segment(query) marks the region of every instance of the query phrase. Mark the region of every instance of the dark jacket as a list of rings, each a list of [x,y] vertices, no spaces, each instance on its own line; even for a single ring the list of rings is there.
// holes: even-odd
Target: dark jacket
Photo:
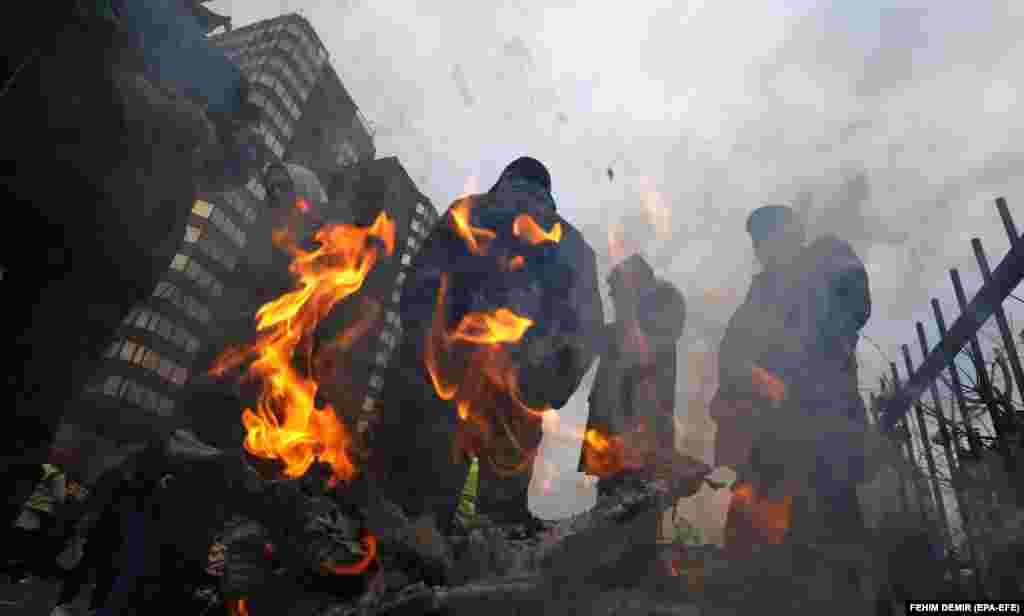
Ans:
[[[684,297],[667,282],[658,281],[652,289],[641,294],[646,299],[639,301],[637,322],[649,345],[650,353],[633,361],[624,361],[623,347],[626,336],[626,325],[620,321],[606,325],[603,345],[598,367],[588,400],[589,409],[586,430],[597,430],[606,436],[619,435],[633,428],[637,419],[646,413],[656,412],[653,424],[659,448],[671,450],[675,443],[674,413],[675,409],[677,366],[677,344],[682,334],[686,314]],[[657,409],[640,409],[636,398],[638,386],[647,378],[654,378],[657,401]],[[585,454],[582,450],[578,470],[587,473]]]
[[[575,341],[531,373],[519,372],[519,388],[532,404],[537,398],[554,408],[561,408],[577,388],[592,363],[603,315],[596,274],[596,256],[580,234],[556,213],[549,193],[514,181],[500,183],[490,192],[457,200],[442,217],[407,270],[400,307],[403,337],[390,362],[379,420],[372,431],[371,468],[391,493],[389,497],[412,513],[432,509],[443,525],[453,516],[469,465],[453,463],[453,446],[461,430],[455,402],[438,396],[426,368],[424,357],[443,277],[448,280],[443,317],[447,331],[452,331],[467,313],[506,307],[536,322],[510,351],[514,353],[533,337],[561,333]],[[511,423],[522,448],[534,451],[542,435],[540,418],[514,407],[505,391],[485,409],[496,428],[499,418]],[[454,211],[471,203],[471,225],[494,230],[497,238],[488,244],[485,254],[476,254],[456,231]],[[529,246],[513,235],[512,225],[518,214],[529,214],[546,232],[561,224],[561,240]],[[523,267],[508,268],[509,259],[523,255]]]
[[[545,401],[554,408],[561,408],[577,388],[593,361],[603,319],[603,310],[598,288],[595,253],[579,232],[557,214],[548,194],[523,183],[506,182],[487,193],[464,198],[453,203],[418,253],[403,287],[400,310],[404,333],[398,359],[402,366],[415,369],[406,378],[429,386],[422,359],[443,274],[450,276],[446,306],[446,327],[450,332],[468,312],[508,306],[535,322],[523,339],[557,333],[574,338],[577,343],[558,357],[550,358],[549,371],[558,375],[560,387]],[[496,230],[497,236],[486,256],[474,255],[464,239],[456,233],[452,212],[467,200],[472,200],[471,222],[474,226]],[[527,247],[514,238],[511,228],[516,215],[530,214],[545,230],[561,224],[562,236],[559,242]],[[524,268],[503,273],[498,260],[512,257],[525,253]]]
[[[753,385],[750,364],[755,364],[781,380],[786,389],[787,405],[801,413],[838,416],[862,425],[867,422],[864,403],[859,393],[855,351],[860,332],[870,316],[871,306],[867,275],[863,264],[848,243],[827,235],[806,247],[794,265],[788,271],[760,273],[754,277],[746,299],[731,319],[721,343],[719,357],[719,390],[712,404],[712,416],[718,424],[716,451],[719,462],[731,465],[733,456],[724,452],[747,449],[738,443],[755,438],[745,417],[729,414],[736,400],[764,406],[765,402]],[[848,460],[854,452],[832,449],[833,458]]]

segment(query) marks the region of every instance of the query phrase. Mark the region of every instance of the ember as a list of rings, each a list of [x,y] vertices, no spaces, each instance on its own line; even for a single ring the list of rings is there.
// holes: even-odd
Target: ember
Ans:
[[[322,565],[326,573],[331,573],[341,575],[354,575],[363,573],[372,562],[376,559],[377,553],[377,540],[372,534],[366,534],[361,541],[365,554],[361,560],[353,564],[341,565],[331,562]]]
[[[257,331],[261,333],[256,342],[247,347],[229,349],[218,358],[211,372],[218,375],[254,357],[248,371],[250,377],[260,382],[262,390],[255,409],[246,408],[241,417],[247,431],[245,447],[253,455],[283,461],[285,476],[300,477],[317,458],[332,467],[332,485],[339,479],[347,480],[354,476],[355,469],[347,453],[350,437],[331,405],[321,409],[314,406],[318,384],[313,374],[312,335],[317,325],[336,303],[358,291],[382,252],[389,255],[394,251],[394,224],[382,211],[371,226],[363,228],[346,225],[326,225],[313,238],[321,245],[313,251],[304,251],[286,229],[275,231],[274,242],[294,256],[290,269],[299,278],[299,288],[264,305],[257,313]],[[304,375],[292,363],[297,351],[301,351],[307,367]],[[343,335],[337,344],[346,344],[350,341]]]
[[[622,435],[607,435],[596,429],[589,429],[584,435],[584,445],[583,449],[587,472],[602,478],[613,476],[629,468],[636,469],[642,468],[642,464],[632,452]]]
[[[248,603],[246,599],[239,599],[237,600],[229,601],[228,604],[229,611],[232,616],[249,616]]]
[[[734,489],[736,506],[742,510],[745,516],[749,518],[761,539],[770,544],[778,545],[782,543],[789,528],[793,499],[792,495],[787,495],[779,501],[768,500],[762,495],[757,494],[752,484],[748,483],[742,483]]]
[[[756,389],[768,399],[777,402],[781,402],[785,400],[787,395],[785,383],[772,373],[758,366],[751,364],[751,371],[752,381]]]

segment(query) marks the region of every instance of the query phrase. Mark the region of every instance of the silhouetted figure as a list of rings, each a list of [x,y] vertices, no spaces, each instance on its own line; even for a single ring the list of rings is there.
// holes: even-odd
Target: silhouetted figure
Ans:
[[[373,466],[391,497],[415,515],[431,512],[444,530],[450,526],[469,468],[469,459],[452,459],[460,421],[454,402],[439,397],[424,362],[424,352],[431,333],[443,277],[448,281],[441,326],[451,333],[467,313],[509,307],[535,321],[513,351],[531,359],[518,362],[518,386],[525,402],[534,408],[560,408],[568,401],[594,359],[594,342],[604,321],[598,288],[595,254],[578,232],[556,213],[548,170],[533,158],[520,158],[509,165],[489,192],[460,199],[451,206],[413,261],[403,288],[400,308],[404,336],[390,364],[381,417],[372,437]],[[541,416],[522,412],[510,397],[499,395],[493,403],[477,411],[488,414],[496,434],[488,450],[475,453],[480,457],[478,512],[500,522],[523,523],[534,529],[538,523],[526,506],[534,456],[542,436]],[[515,218],[526,213],[546,232],[560,225],[561,239],[530,245],[514,234]],[[454,212],[468,205],[469,225],[495,233],[484,255],[459,233]],[[468,346],[452,347],[455,362],[467,359]]]
[[[789,207],[767,206],[754,211],[746,224],[763,271],[755,276],[746,299],[733,316],[721,343],[719,388],[710,410],[718,425],[716,448],[717,465],[736,468],[738,478],[726,525],[726,552],[736,557],[748,554],[755,545],[787,543],[798,547],[864,543],[864,524],[855,488],[864,475],[863,427],[867,422],[865,404],[859,393],[855,350],[860,331],[870,316],[870,300],[866,270],[848,243],[828,235],[806,245],[804,225]]]
[[[653,455],[675,451],[674,409],[677,362],[677,343],[682,334],[685,321],[685,302],[681,293],[669,283],[656,278],[652,269],[642,257],[634,255],[617,266],[607,278],[617,320],[606,326],[598,371],[588,400],[589,410],[587,432],[595,431],[603,438],[623,438],[623,453],[634,460],[601,459],[608,455],[584,438],[579,471],[600,477],[597,486],[599,498],[610,495],[621,483],[634,479],[649,479]]]
[[[11,208],[8,224],[22,237],[33,238],[33,248],[9,241],[0,252],[4,296],[12,299],[4,333],[8,389],[13,394],[0,451],[5,472],[0,477],[0,492],[5,493],[4,524],[12,523],[37,482],[64,410],[82,391],[98,367],[102,351],[130,309],[151,294],[180,245],[201,174],[206,187],[240,186],[261,155],[243,125],[253,119],[253,107],[245,103],[246,85],[237,67],[209,47],[182,5],[157,2],[76,3],[61,3],[35,11],[23,11],[6,25],[14,30],[3,37],[7,58],[13,58],[0,100],[7,115],[18,118],[19,130],[12,131],[0,163]]]

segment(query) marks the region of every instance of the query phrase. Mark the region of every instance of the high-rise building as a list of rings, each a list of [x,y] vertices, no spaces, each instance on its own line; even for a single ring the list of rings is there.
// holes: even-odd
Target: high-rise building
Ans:
[[[240,314],[251,314],[262,299],[259,286],[265,272],[282,267],[270,245],[271,218],[264,205],[265,191],[259,178],[252,178],[244,188],[230,192],[198,195],[180,248],[152,296],[127,316],[116,339],[109,347],[95,379],[68,415],[69,423],[105,437],[93,440],[102,447],[112,441],[129,442],[148,434],[153,423],[181,421],[178,402],[194,371],[204,372],[211,357],[236,330]],[[273,154],[287,160],[293,155],[307,167],[325,170],[375,157],[373,138],[358,109],[328,61],[328,53],[310,23],[298,15],[287,15],[242,27],[207,39],[241,67],[252,84],[251,101],[262,109],[260,131]],[[90,437],[81,431],[66,427],[79,444]]]
[[[382,258],[367,278],[358,295],[339,307],[323,322],[318,336],[330,337],[362,316],[361,312],[372,308],[378,316],[374,326],[364,334],[350,353],[351,359],[344,367],[340,382],[323,382],[324,395],[339,408],[347,409],[346,415],[355,416],[357,428],[361,431],[378,410],[377,403],[384,385],[385,370],[402,334],[398,305],[407,271],[418,251],[440,217],[428,198],[423,195],[396,157],[387,157],[340,168],[326,180],[328,196],[332,204],[344,204],[352,214],[355,224],[369,225],[383,209],[395,223],[395,249],[391,258]]]

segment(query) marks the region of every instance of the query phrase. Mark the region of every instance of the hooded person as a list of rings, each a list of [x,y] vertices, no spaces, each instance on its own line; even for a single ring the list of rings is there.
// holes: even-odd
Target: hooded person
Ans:
[[[833,236],[824,236],[808,244],[803,223],[789,207],[776,205],[758,208],[749,217],[746,227],[763,270],[754,276],[747,297],[731,319],[721,343],[719,357],[719,388],[709,410],[718,427],[716,438],[716,463],[738,471],[726,527],[725,551],[735,556],[747,555],[756,544],[795,544],[860,543],[864,525],[855,487],[866,478],[864,433],[867,421],[865,404],[859,393],[855,350],[860,331],[870,316],[871,306],[866,269],[849,244]]]
[[[588,399],[589,410],[586,433],[600,439],[625,439],[622,452],[604,448],[585,437],[582,446],[579,471],[598,477],[598,497],[607,496],[630,477],[643,476],[656,452],[673,452],[675,440],[674,410],[677,363],[676,345],[682,334],[686,317],[685,301],[679,290],[669,283],[656,278],[649,264],[640,255],[634,255],[615,267],[607,278],[617,320],[606,326],[598,371]],[[632,461],[618,459],[620,453],[635,457]]]
[[[528,511],[527,496],[534,458],[542,436],[541,413],[532,411],[565,406],[592,363],[604,317],[597,282],[595,253],[577,230],[557,214],[548,170],[536,159],[520,158],[510,164],[489,192],[455,200],[411,263],[401,296],[402,341],[390,363],[381,415],[371,432],[372,467],[383,478],[391,497],[413,515],[432,514],[443,530],[450,530],[473,455],[479,459],[478,513],[500,522],[521,523],[536,529],[538,522]],[[514,391],[495,389],[485,382],[471,408],[465,409],[462,388],[483,380],[484,366],[470,363],[481,358],[474,344],[445,345],[449,365],[468,367],[451,380],[457,393],[435,380],[428,362],[472,313],[498,314],[503,307],[532,322],[518,341],[502,345],[487,358],[506,357],[513,368]]]

